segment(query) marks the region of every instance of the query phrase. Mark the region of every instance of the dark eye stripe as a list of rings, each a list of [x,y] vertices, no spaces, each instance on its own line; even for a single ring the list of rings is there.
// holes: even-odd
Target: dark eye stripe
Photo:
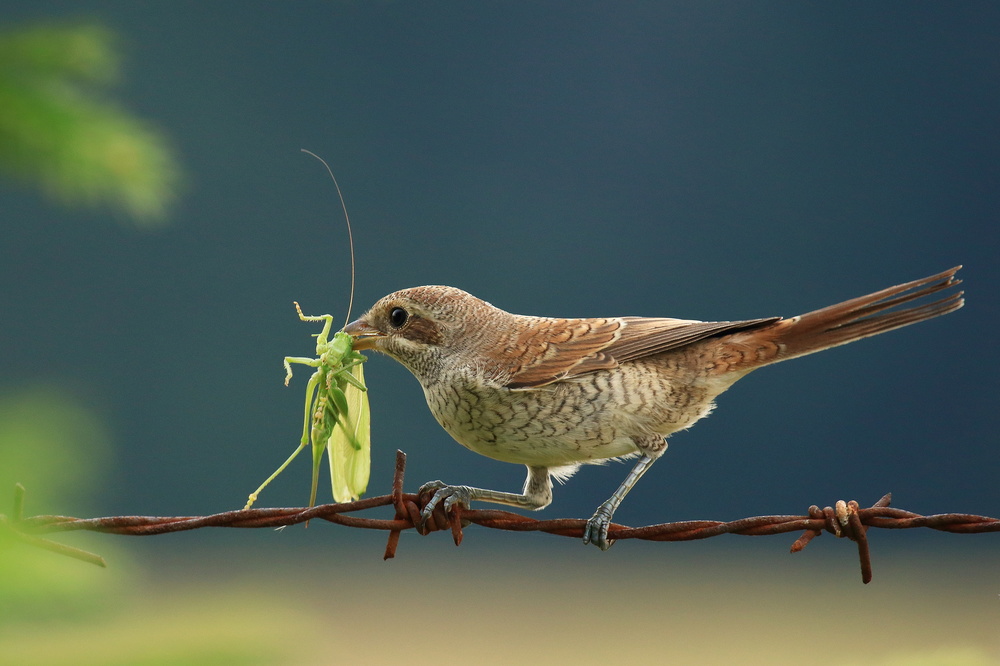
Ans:
[[[431,320],[415,315],[409,318],[405,330],[402,334],[405,338],[415,342],[427,345],[437,345],[441,343],[443,339],[441,332],[437,325]]]

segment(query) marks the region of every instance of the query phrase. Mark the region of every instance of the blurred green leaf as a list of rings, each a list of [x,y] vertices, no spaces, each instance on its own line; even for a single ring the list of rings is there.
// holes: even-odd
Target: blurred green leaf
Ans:
[[[108,205],[124,212],[139,225],[151,226],[162,221],[180,183],[180,170],[164,136],[150,124],[138,119],[106,97],[105,88],[119,79],[120,61],[113,32],[98,25],[55,26],[41,25],[0,34],[0,170],[24,182],[39,186],[46,194],[69,205]]]
[[[67,391],[56,387],[34,387],[0,397],[0,502],[8,506],[16,482],[22,483],[27,489],[27,514],[58,509],[55,505],[81,501],[81,497],[97,487],[110,460],[110,438],[100,418]]]
[[[108,83],[116,81],[119,75],[119,59],[114,50],[117,41],[113,33],[105,27],[96,24],[72,26],[37,25],[0,35],[0,59],[11,76],[22,76],[33,79],[44,78],[73,78],[98,83]]]
[[[9,515],[14,494],[14,483],[20,482],[26,487],[25,516],[47,513],[85,514],[86,496],[100,486],[111,457],[110,438],[100,418],[71,393],[57,386],[30,388],[0,396],[0,513]],[[76,614],[98,606],[110,591],[102,569],[24,544],[0,529],[0,623],[11,618],[51,617]],[[113,556],[118,568],[128,563],[120,547],[97,535],[75,535],[58,541]]]

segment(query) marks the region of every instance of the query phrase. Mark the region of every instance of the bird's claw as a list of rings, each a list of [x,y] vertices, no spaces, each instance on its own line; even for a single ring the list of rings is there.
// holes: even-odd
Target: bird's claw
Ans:
[[[608,539],[608,532],[613,513],[613,509],[605,504],[602,504],[596,511],[592,517],[588,520],[584,529],[583,538],[584,545],[592,543],[603,551],[608,550],[616,541]]]
[[[446,515],[451,513],[452,509],[457,505],[463,508],[469,508],[472,500],[470,487],[464,486],[451,486],[438,480],[426,483],[419,488],[418,495],[422,496],[433,493],[430,499],[421,511],[421,523],[419,527],[421,531],[426,533],[426,526],[437,506],[441,504]]]

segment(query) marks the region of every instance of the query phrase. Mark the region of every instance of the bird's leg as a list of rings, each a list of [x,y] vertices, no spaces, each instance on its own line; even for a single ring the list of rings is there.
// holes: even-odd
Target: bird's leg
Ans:
[[[625,497],[656,459],[647,453],[643,453],[624,481],[608,500],[601,504],[592,517],[588,520],[584,531],[583,540],[585,544],[592,543],[604,550],[608,550],[614,542],[607,539],[608,530],[613,514]]]
[[[468,508],[472,500],[477,500],[536,510],[549,506],[552,500],[552,484],[547,467],[527,466],[528,472],[522,494],[484,489],[467,486],[452,486],[439,481],[425,483],[418,491],[420,495],[433,491],[433,496],[423,509],[421,515],[422,520],[425,524],[436,506],[443,501],[445,511],[449,512],[456,503]]]

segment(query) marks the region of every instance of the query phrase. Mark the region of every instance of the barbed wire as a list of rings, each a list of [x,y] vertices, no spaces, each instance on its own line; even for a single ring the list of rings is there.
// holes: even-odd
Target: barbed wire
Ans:
[[[502,510],[472,510],[456,506],[448,515],[440,505],[424,523],[420,511],[429,498],[403,492],[406,454],[397,450],[392,494],[345,503],[329,504],[308,508],[278,508],[229,511],[208,516],[182,517],[122,516],[84,519],[50,514],[23,518],[24,488],[17,484],[11,517],[0,514],[0,527],[25,543],[102,566],[107,565],[99,555],[36,536],[42,534],[80,530],[137,536],[169,533],[211,527],[250,528],[277,528],[319,519],[349,527],[389,531],[384,560],[395,556],[401,531],[413,529],[424,535],[437,530],[450,530],[455,544],[460,545],[463,538],[463,528],[471,524],[494,529],[525,532],[532,531],[582,539],[587,519],[557,519],[541,520]],[[833,507],[810,506],[807,515],[777,515],[752,517],[731,521],[694,520],[635,527],[612,524],[608,533],[611,540],[638,539],[657,541],[688,541],[728,534],[760,536],[802,531],[802,535],[792,544],[791,552],[799,552],[814,538],[825,532],[857,542],[863,583],[869,583],[873,576],[867,532],[868,528],[900,529],[922,527],[954,533],[1000,532],[1000,519],[977,515],[953,513],[926,516],[889,507],[891,495],[887,494],[870,507],[862,509],[856,501],[837,501]],[[391,520],[346,515],[384,506],[393,506],[396,514]]]

